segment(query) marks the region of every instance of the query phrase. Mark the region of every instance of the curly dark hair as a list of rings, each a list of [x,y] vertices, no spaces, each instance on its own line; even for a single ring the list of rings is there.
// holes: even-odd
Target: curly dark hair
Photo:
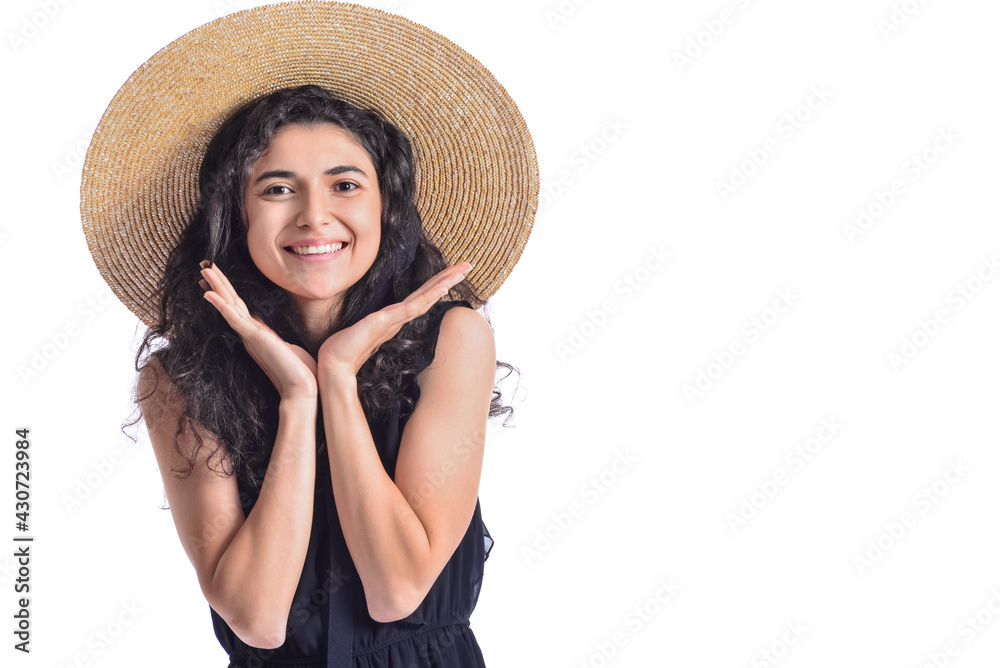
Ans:
[[[365,149],[375,168],[382,202],[381,239],[377,257],[367,273],[345,292],[340,308],[330,321],[327,334],[352,325],[368,314],[404,298],[447,265],[444,255],[424,233],[415,201],[416,188],[413,152],[408,137],[375,110],[361,109],[339,99],[321,87],[311,85],[279,90],[241,107],[222,124],[208,146],[199,173],[200,202],[168,258],[164,275],[157,285],[159,320],[147,330],[135,356],[135,370],[140,374],[153,354],[187,402],[176,434],[188,427],[196,443],[194,453],[181,453],[188,466],[175,474],[189,476],[204,441],[192,423],[203,426],[217,437],[220,446],[208,455],[209,467],[258,485],[266,468],[277,432],[279,396],[275,388],[224,318],[203,296],[199,263],[206,258],[220,267],[253,315],[258,316],[284,340],[307,349],[304,322],[286,293],[262,274],[249,255],[243,219],[244,196],[254,163],[265,153],[277,131],[285,125],[330,123],[349,131]],[[383,344],[358,372],[358,395],[369,422],[389,413],[399,400],[405,413],[413,409],[412,391],[421,362],[438,334],[429,324],[436,308],[404,325],[394,338]],[[486,304],[467,281],[454,286],[449,297],[477,309]],[[491,418],[503,415],[506,423],[512,412],[495,385],[489,413]],[[316,442],[326,446],[320,413]],[[138,397],[138,381],[132,396],[141,417],[139,403],[149,396]],[[498,360],[497,367],[506,371],[504,378],[517,370]]]

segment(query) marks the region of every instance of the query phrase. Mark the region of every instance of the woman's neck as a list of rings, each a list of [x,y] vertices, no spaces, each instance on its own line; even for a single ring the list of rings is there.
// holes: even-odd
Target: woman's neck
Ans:
[[[301,299],[293,296],[293,300],[296,304],[304,327],[304,337],[307,351],[316,359],[319,349],[329,334],[330,324],[336,317],[340,305],[339,301],[332,306],[327,302]]]

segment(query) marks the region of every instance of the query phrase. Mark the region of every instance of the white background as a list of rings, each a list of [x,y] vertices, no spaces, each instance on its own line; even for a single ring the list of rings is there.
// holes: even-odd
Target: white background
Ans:
[[[997,391],[1000,284],[988,262],[1000,253],[996,190],[1000,7],[991,2],[844,1],[578,2],[469,3],[453,0],[397,0],[390,8],[442,33],[483,61],[517,101],[535,138],[545,190],[532,238],[517,268],[492,303],[499,355],[522,370],[514,428],[491,436],[480,492],[484,517],[496,540],[473,624],[489,666],[921,666],[930,661],[965,668],[994,665],[1000,654]],[[2,484],[0,488],[0,663],[35,666],[223,666],[227,660],[212,633],[208,609],[163,503],[161,479],[141,425],[137,446],[119,432],[128,415],[138,321],[108,293],[87,251],[79,219],[80,164],[88,139],[118,87],[154,51],[207,20],[260,3],[199,0],[141,3],[118,0],[53,0],[46,18],[41,0],[7,0],[3,9],[4,143],[0,260],[4,289]],[[32,428],[32,654],[13,651],[14,428]],[[879,214],[854,232],[860,206]],[[700,395],[684,393],[702,374]],[[719,183],[741,183],[724,198]],[[808,463],[793,452],[812,446]]]

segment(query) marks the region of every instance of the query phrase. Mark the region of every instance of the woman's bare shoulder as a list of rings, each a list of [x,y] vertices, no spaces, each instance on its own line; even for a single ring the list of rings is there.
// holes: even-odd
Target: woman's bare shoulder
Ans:
[[[496,360],[493,330],[484,316],[476,310],[465,307],[455,307],[448,310],[441,320],[433,361],[416,378],[423,394],[432,387],[442,385],[464,393],[471,388],[469,384],[488,385],[492,391]]]

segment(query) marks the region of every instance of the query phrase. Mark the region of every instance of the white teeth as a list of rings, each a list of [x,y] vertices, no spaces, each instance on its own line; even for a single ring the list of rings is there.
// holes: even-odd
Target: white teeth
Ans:
[[[339,250],[343,247],[343,242],[335,244],[329,244],[317,246],[299,247],[292,247],[292,251],[297,254],[304,255],[319,254],[335,252]]]

